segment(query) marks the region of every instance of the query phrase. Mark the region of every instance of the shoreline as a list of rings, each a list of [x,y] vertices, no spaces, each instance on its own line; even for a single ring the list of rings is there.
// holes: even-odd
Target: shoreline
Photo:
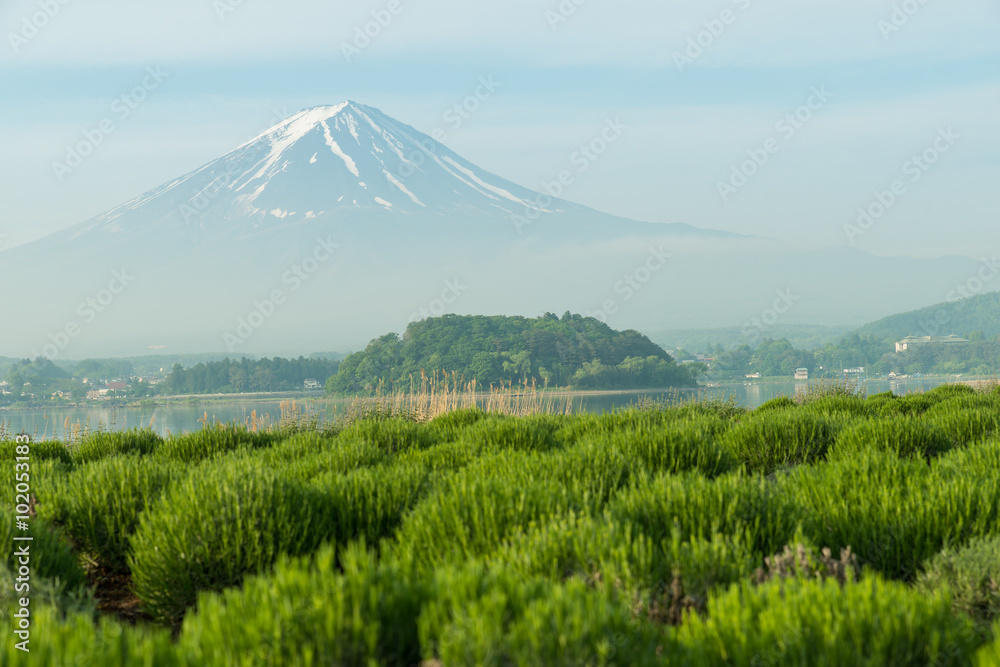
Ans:
[[[322,390],[290,392],[254,392],[234,394],[194,394],[163,396],[130,401],[123,405],[110,405],[102,401],[96,401],[79,404],[54,404],[27,407],[9,406],[0,407],[0,413],[17,411],[22,412],[43,412],[55,409],[133,409],[167,407],[182,405],[207,406],[245,401],[275,402],[294,401],[309,404],[322,404],[345,403],[356,399],[373,398],[361,396],[327,396]],[[540,398],[567,399],[616,396],[641,396],[647,394],[664,394],[668,393],[687,394],[755,385],[765,386],[790,383],[794,381],[781,378],[768,378],[759,380],[723,380],[694,387],[668,387],[664,388],[571,390],[567,389],[539,389],[534,392],[518,391],[511,395],[518,396],[534,394]],[[963,384],[978,388],[1000,385],[998,378],[977,376],[964,379],[960,376],[948,375],[937,375],[918,378],[903,378],[902,381],[927,381]],[[814,378],[800,383],[804,385],[840,381],[835,379]],[[490,392],[476,392],[477,399],[490,397]],[[867,379],[868,382],[892,382],[897,380]],[[141,405],[145,401],[151,401],[149,405]]]

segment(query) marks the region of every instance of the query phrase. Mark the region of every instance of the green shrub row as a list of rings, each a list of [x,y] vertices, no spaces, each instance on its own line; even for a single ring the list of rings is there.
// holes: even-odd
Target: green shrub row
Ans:
[[[1000,533],[1000,494],[996,493],[1000,455],[1000,441],[990,441],[966,449],[954,450],[934,460],[930,466],[924,461],[901,458],[894,453],[870,448],[821,466],[797,468],[777,485],[808,536],[814,543],[838,550],[850,546],[861,562],[892,578],[913,580],[922,562],[950,544],[963,544],[974,538]]]
[[[321,493],[281,478],[273,471],[254,462],[240,461],[196,469],[170,486],[157,505],[142,513],[138,527],[131,540],[133,550],[129,563],[136,593],[152,616],[166,623],[178,622],[201,590],[219,590],[239,584],[245,575],[262,571],[283,554],[305,554],[314,550],[334,532]]]
[[[74,460],[80,463],[85,463],[124,454],[133,454],[147,455],[156,451],[164,442],[160,436],[148,429],[143,430],[135,429],[127,431],[94,433],[88,436],[75,446],[72,453]]]

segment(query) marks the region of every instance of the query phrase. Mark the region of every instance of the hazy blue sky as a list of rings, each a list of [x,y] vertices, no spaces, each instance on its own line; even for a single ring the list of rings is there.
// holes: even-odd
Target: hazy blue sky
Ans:
[[[997,214],[1000,210],[1000,5],[994,0],[814,0],[654,0],[507,0],[503,3],[450,0],[345,1],[181,0],[153,3],[118,0],[9,0],[0,7],[0,250],[87,219],[209,161],[303,107],[353,100],[372,105],[426,132],[441,128],[450,147],[486,169],[536,190],[568,166],[579,147],[598,137],[608,118],[629,128],[565,193],[566,198],[621,216],[771,236],[810,246],[848,244],[879,255],[994,254],[1000,244]],[[53,165],[67,161],[67,148],[86,140],[85,131],[101,142],[79,167],[58,175]],[[863,206],[879,213],[879,197],[888,209],[858,234],[845,232]],[[466,119],[448,110],[478,90],[484,99]],[[732,171],[754,156],[764,165],[744,165],[752,177],[732,180]],[[368,44],[355,38],[375,18],[368,31],[378,34]],[[910,161],[926,151],[934,165]],[[804,122],[782,120],[798,110]],[[480,79],[499,85],[488,94]]]

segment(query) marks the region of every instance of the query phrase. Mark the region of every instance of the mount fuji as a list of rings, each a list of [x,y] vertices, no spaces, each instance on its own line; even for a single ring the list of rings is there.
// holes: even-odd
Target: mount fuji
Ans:
[[[183,234],[194,241],[215,238],[231,239],[317,220],[332,224],[377,218],[389,222],[441,220],[506,226],[507,231],[522,231],[543,219],[548,222],[572,220],[574,225],[593,228],[612,222],[618,227],[637,227],[635,223],[535,192],[481,169],[421,132],[367,106],[349,101],[336,105],[303,110],[209,164],[142,195],[70,231],[73,238],[99,235],[109,242],[120,236],[143,235],[165,231]],[[673,232],[691,234],[707,233],[678,223],[669,227]]]
[[[884,303],[894,303],[901,312],[942,300],[935,293],[969,277],[976,264],[969,258],[930,260],[877,258],[847,248],[800,250],[772,240],[671,223],[644,223],[617,217],[528,189],[475,165],[423,133],[371,107],[351,102],[302,110],[216,160],[94,218],[34,242],[0,252],[0,318],[17,324],[0,330],[0,356],[72,357],[143,354],[151,347],[176,351],[294,354],[316,350],[356,348],[380,333],[403,330],[410,320],[448,312],[533,315],[570,310],[602,318],[614,326],[653,330],[735,325],[762,314],[781,290],[788,307],[785,323],[859,323],[885,315]]]

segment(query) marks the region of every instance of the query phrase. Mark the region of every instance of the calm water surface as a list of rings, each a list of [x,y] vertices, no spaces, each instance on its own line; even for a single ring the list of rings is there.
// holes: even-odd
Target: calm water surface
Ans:
[[[0,421],[7,432],[26,432],[38,439],[61,438],[75,427],[87,426],[91,429],[116,430],[150,426],[161,435],[178,434],[198,430],[206,413],[210,421],[249,423],[255,410],[258,418],[266,416],[276,419],[280,414],[280,401],[247,400],[199,405],[175,404],[143,408],[60,408],[40,410],[0,410]],[[688,394],[726,399],[732,395],[739,404],[753,408],[777,396],[792,395],[810,386],[807,382],[789,382],[785,383],[733,385],[692,391]],[[677,397],[677,392],[632,391],[600,395],[573,396],[573,410],[598,413],[628,406],[644,396],[655,399]],[[950,380],[939,379],[909,379],[897,381],[869,381],[866,388],[869,394],[891,391],[898,394],[927,391]],[[310,410],[323,419],[330,417],[345,403],[341,401],[316,401],[310,403]]]

